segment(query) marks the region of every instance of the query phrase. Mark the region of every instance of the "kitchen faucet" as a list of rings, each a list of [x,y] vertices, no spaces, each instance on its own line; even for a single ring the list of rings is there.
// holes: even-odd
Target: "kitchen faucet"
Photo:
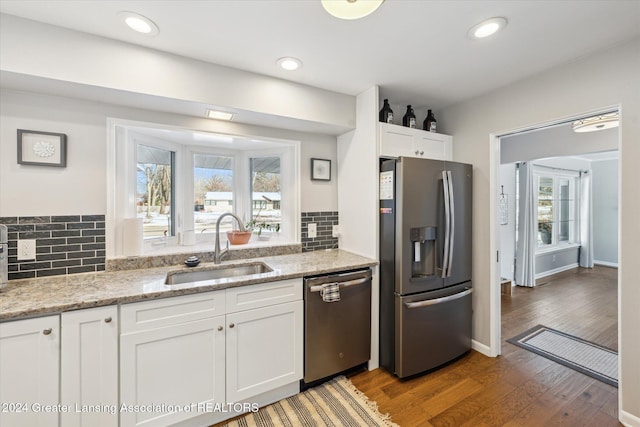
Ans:
[[[229,241],[227,240],[226,248],[221,251],[220,242],[220,223],[222,219],[226,216],[232,216],[238,223],[240,231],[246,231],[241,219],[235,214],[230,212],[226,212],[218,217],[216,224],[215,250],[214,255],[214,264],[219,264],[221,261],[223,256],[228,253]]]

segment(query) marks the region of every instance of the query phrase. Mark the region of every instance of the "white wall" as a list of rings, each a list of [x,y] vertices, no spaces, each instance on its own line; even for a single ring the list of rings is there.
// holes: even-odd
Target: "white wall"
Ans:
[[[638,285],[636,264],[640,256],[640,223],[637,218],[640,207],[640,169],[637,164],[640,155],[640,39],[553,69],[442,111],[439,119],[454,138],[453,159],[474,164],[473,278],[474,284],[474,339],[495,348],[499,344],[493,332],[499,329],[499,322],[491,314],[491,308],[499,310],[499,289],[494,283],[499,271],[495,261],[495,251],[497,247],[495,218],[491,215],[497,203],[496,178],[499,153],[490,135],[500,135],[531,128],[537,125],[578,116],[619,105],[621,109],[620,141],[621,197],[621,227],[619,283],[621,379],[621,418],[634,416],[636,421],[640,418],[640,372],[640,341],[638,337],[640,289]]]
[[[3,14],[0,17],[0,69],[7,72],[56,80],[62,82],[73,82],[92,87],[113,89],[124,93],[136,93],[177,100],[205,104],[267,115],[276,120],[280,117],[330,124],[345,130],[355,127],[355,97],[275,78],[221,66],[126,43]],[[202,109],[198,114],[205,114]]]
[[[328,182],[311,181],[309,167],[311,157],[331,159],[336,164],[336,137],[208,120],[84,101],[67,98],[2,90],[0,94],[0,216],[52,215],[106,213],[106,121],[108,117],[163,124],[186,129],[302,141],[301,146],[301,211],[337,211],[337,174]],[[59,168],[17,165],[16,129],[40,130],[68,134],[68,159],[66,168]]]
[[[515,163],[505,164],[500,166],[500,185],[507,197],[508,205],[508,223],[504,225],[500,224],[500,272],[501,278],[514,279],[514,267],[516,228],[516,188],[515,184],[516,180],[516,170]]]
[[[593,161],[591,165],[592,172],[593,206],[593,229],[594,251],[594,262],[612,266],[616,266],[618,262],[618,198],[619,194],[618,181],[619,166],[618,159],[613,160]]]

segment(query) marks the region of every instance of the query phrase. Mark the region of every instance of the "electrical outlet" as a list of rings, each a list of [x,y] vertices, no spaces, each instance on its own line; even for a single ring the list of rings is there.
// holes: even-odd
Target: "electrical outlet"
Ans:
[[[317,224],[315,223],[309,223],[308,226],[308,238],[316,238],[317,236]]]
[[[339,237],[339,225],[333,225],[332,228],[332,237],[336,238]]]
[[[23,239],[18,241],[18,247],[17,260],[34,260],[36,257],[36,239]]]

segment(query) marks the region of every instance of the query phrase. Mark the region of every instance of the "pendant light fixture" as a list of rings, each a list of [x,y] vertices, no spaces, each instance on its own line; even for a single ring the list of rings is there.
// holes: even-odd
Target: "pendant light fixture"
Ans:
[[[353,20],[362,18],[370,14],[380,7],[384,0],[321,0],[321,4],[328,13],[337,18],[347,20]]]
[[[609,113],[578,120],[573,122],[572,127],[574,132],[590,132],[612,128],[619,126],[619,115],[617,111],[612,113]]]

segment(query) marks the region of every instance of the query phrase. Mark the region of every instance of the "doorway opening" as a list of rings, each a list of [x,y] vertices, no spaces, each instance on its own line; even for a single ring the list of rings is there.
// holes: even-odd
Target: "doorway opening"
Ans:
[[[492,352],[507,357],[522,350],[510,344],[506,340],[539,324],[562,331],[616,350],[618,346],[618,275],[619,207],[618,186],[620,174],[618,164],[619,131],[618,127],[583,134],[574,132],[572,123],[596,114],[619,113],[617,107],[599,112],[494,137],[497,156],[493,158],[496,176],[494,182],[495,200],[493,204],[498,256],[494,273],[495,281],[492,291],[492,325],[493,329]]]

